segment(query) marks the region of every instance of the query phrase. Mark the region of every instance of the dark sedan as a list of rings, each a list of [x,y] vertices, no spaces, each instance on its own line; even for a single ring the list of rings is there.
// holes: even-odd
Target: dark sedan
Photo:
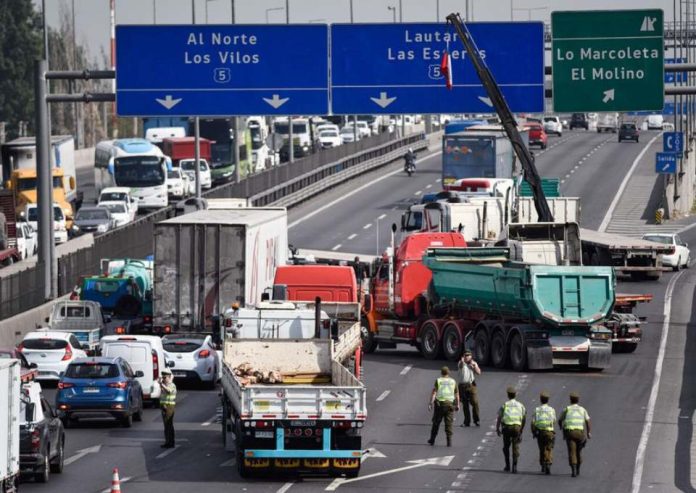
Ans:
[[[623,123],[619,130],[618,141],[621,142],[627,140],[632,140],[638,143],[639,141],[639,137],[638,130],[635,123]]]

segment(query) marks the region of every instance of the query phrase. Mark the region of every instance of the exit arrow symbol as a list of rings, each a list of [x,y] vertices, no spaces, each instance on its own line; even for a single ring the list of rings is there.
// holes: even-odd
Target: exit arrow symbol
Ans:
[[[615,98],[615,92],[614,88],[609,90],[603,92],[604,95],[603,102],[603,103],[607,103],[608,101],[616,99]]]
[[[489,97],[479,96],[478,99],[485,104],[490,107],[493,107],[493,104],[490,98]]]
[[[263,98],[263,100],[275,109],[277,109],[288,101],[291,98],[282,98],[277,94],[273,94],[272,98]]]
[[[183,100],[181,98],[175,99],[170,95],[166,95],[164,99],[157,99],[155,100],[168,110],[172,109],[175,106],[180,102]]]
[[[89,454],[94,453],[99,453],[102,445],[98,445],[91,447],[79,450],[78,450],[76,454],[64,460],[64,465],[69,465],[84,457]]]
[[[456,456],[445,456],[443,457],[439,457],[424,459],[407,461],[410,465],[366,475],[356,478],[349,479],[339,478],[330,484],[324,491],[335,491],[339,486],[357,481],[361,481],[372,478],[395,473],[426,466],[438,466],[445,467],[449,465]]]
[[[380,92],[380,97],[378,98],[372,97],[370,98],[371,100],[382,108],[386,108],[388,106],[398,98],[394,97],[388,98],[386,92]]]
[[[666,163],[661,170],[666,171],[670,168],[671,164],[670,163]]]

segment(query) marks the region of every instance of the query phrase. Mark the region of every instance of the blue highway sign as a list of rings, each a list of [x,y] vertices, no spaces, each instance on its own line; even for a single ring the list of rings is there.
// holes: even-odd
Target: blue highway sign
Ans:
[[[495,112],[455,31],[444,24],[338,24],[331,27],[332,107],[334,114],[465,113],[490,113]],[[544,30],[542,22],[491,22],[467,24],[472,36],[513,112],[544,112]],[[441,68],[441,58],[445,49],[450,53],[453,88],[448,91]]]
[[[160,26],[122,25],[116,27],[116,111],[119,116],[199,116],[328,114],[328,25],[223,25],[176,25]]]
[[[673,174],[677,172],[677,157],[676,153],[662,152],[656,152],[656,173],[663,174]]]
[[[663,151],[670,153],[676,153],[678,157],[682,157],[683,152],[684,148],[684,136],[683,132],[664,132],[663,137]]]

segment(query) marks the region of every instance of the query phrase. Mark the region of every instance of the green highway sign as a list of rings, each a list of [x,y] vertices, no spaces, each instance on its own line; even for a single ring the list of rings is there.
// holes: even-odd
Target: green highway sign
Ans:
[[[555,112],[650,111],[662,111],[664,103],[664,67],[663,12],[660,8],[643,10],[599,11],[575,11],[551,12],[552,44],[553,103]]]

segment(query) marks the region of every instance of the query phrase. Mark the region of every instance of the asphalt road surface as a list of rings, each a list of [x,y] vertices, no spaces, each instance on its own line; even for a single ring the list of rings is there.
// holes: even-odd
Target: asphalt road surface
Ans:
[[[219,398],[215,391],[182,389],[175,419],[178,443],[175,449],[163,451],[161,419],[157,410],[147,409],[143,421],[126,430],[109,421],[81,422],[77,428],[67,430],[66,455],[71,461],[62,475],[52,475],[49,485],[22,483],[22,491],[62,493],[108,491],[113,466],[120,468],[123,492],[205,492],[232,491],[275,492],[333,491],[358,492],[373,491],[568,492],[693,491],[696,477],[692,450],[696,396],[694,353],[696,338],[691,332],[696,269],[666,274],[659,282],[619,283],[619,292],[652,292],[655,300],[638,311],[647,318],[642,343],[634,354],[613,354],[612,367],[601,372],[552,371],[521,373],[484,368],[478,380],[482,419],[481,427],[461,428],[462,414],[457,415],[454,446],[447,449],[442,431],[434,447],[427,445],[430,417],[427,407],[428,397],[442,361],[425,361],[410,347],[378,351],[364,359],[369,418],[363,433],[363,447],[373,452],[365,458],[360,477],[353,480],[270,478],[244,481],[236,474],[233,455],[223,450],[217,409]],[[300,247],[374,254],[386,245],[391,222],[399,223],[400,209],[424,193],[439,190],[439,155],[423,155],[413,178],[402,173],[400,163],[332,190],[290,211],[290,241]],[[586,446],[581,477],[571,478],[564,441],[557,436],[552,476],[539,475],[537,448],[528,429],[524,431],[518,475],[503,473],[502,442],[494,433],[495,412],[505,399],[505,387],[516,385],[520,400],[532,410],[542,389],[551,392],[551,404],[558,409],[566,404],[569,391],[578,391],[593,420],[593,437]],[[582,225],[597,228],[626,173],[645,144],[616,143],[616,136],[577,131],[550,138],[548,150],[536,153],[540,175],[561,177],[564,195],[582,197]],[[696,228],[683,233],[684,240],[696,245]],[[664,324],[667,307],[671,307],[671,318]],[[51,401],[56,390],[48,389],[47,395]]]

